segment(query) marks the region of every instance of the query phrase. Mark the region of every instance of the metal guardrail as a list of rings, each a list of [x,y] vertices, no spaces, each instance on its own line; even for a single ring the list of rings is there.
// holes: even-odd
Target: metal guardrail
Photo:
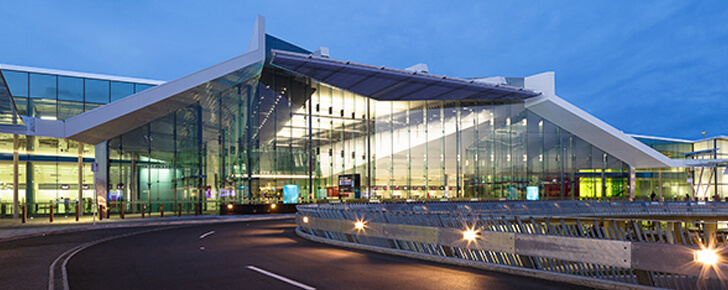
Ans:
[[[728,264],[721,257],[716,265],[710,266],[695,261],[696,251],[705,248],[713,248],[724,254],[728,238],[725,231],[718,229],[719,220],[728,221],[728,203],[696,202],[602,202],[580,201],[545,201],[541,202],[493,202],[362,204],[315,204],[298,206],[297,222],[302,233],[329,240],[422,254],[430,256],[577,276],[630,284],[679,289],[727,289]],[[465,239],[465,232],[472,230],[473,240]],[[638,217],[649,219],[625,218]]]
[[[386,203],[377,206],[384,210],[409,212],[416,211],[434,213],[468,212],[475,214],[510,215],[547,216],[593,216],[597,217],[620,216],[628,217],[643,216],[696,216],[700,215],[711,216],[728,216],[728,202],[707,202],[703,201],[681,202],[628,202],[606,201],[563,201],[501,201],[479,202],[464,202]],[[348,203],[347,208],[352,209],[369,209],[374,208],[371,204],[363,203]],[[318,207],[339,207],[335,204],[319,204]]]

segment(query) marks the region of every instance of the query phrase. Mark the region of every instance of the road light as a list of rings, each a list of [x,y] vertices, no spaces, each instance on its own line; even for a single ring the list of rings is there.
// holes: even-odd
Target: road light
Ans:
[[[469,229],[463,232],[463,239],[467,241],[473,241],[475,240],[477,235],[476,231],[472,229]]]
[[[695,261],[698,262],[708,265],[712,266],[718,263],[718,255],[715,250],[708,249],[704,249],[702,250],[696,250],[695,253]]]
[[[228,210],[232,210],[233,208],[233,204],[228,204],[227,206]]]
[[[355,222],[355,228],[358,230],[363,230],[364,228],[364,222],[362,221],[359,221]]]
[[[271,204],[271,209],[276,209],[277,205],[275,204]]]
[[[309,222],[309,218],[306,216],[305,215],[302,219],[303,223],[307,223]]]

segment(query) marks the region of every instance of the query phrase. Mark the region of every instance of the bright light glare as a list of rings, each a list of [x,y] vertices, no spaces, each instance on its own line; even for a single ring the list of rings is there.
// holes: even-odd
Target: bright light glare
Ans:
[[[476,233],[474,230],[470,229],[463,232],[463,239],[467,240],[468,241],[474,241],[476,238]]]
[[[233,209],[233,205],[232,204],[228,204],[227,207],[229,209]]]
[[[355,227],[357,230],[361,230],[364,229],[364,223],[362,221],[359,221],[355,222]]]
[[[277,205],[275,204],[271,204],[271,209],[275,209]]]
[[[309,222],[309,218],[306,216],[305,215],[302,219],[302,220],[304,223],[308,223]]]
[[[695,251],[695,261],[700,262],[704,264],[711,265],[715,265],[718,261],[718,256],[715,250],[704,249],[706,250],[699,250]]]

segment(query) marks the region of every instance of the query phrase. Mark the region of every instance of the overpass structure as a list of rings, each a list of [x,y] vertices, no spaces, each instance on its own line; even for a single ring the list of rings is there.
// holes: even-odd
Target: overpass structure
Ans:
[[[728,203],[714,202],[602,202],[580,201],[503,201],[497,202],[401,203],[383,204],[315,204],[298,206],[297,233],[303,237],[324,243],[483,269],[536,277],[600,288],[638,289],[655,287],[677,289],[728,289],[728,264],[725,258],[727,234],[724,229],[728,220]]]

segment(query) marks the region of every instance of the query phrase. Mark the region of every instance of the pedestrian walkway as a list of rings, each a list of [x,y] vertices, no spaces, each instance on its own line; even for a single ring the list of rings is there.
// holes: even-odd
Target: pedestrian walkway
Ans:
[[[123,220],[118,215],[100,220],[96,217],[92,216],[85,216],[81,217],[76,221],[75,215],[67,216],[63,215],[55,216],[52,223],[49,217],[38,217],[30,218],[23,224],[20,219],[14,219],[6,218],[0,219],[0,242],[10,240],[14,240],[23,238],[78,231],[114,228],[172,225],[201,224],[227,222],[262,220],[283,219],[293,218],[294,214],[241,215],[228,215],[224,216],[216,215],[183,215],[180,217],[171,213],[165,213],[165,217],[160,217],[159,212],[150,217],[148,213],[143,219],[140,214],[126,214]]]

